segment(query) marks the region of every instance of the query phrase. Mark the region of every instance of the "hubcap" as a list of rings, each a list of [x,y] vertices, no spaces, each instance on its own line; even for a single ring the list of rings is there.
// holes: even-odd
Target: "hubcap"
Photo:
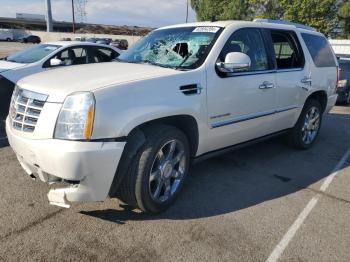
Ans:
[[[169,198],[175,194],[183,180],[186,169],[186,163],[185,148],[182,142],[178,140],[172,140],[165,143],[157,153],[153,162],[149,179],[149,189],[152,199],[157,202],[166,202]]]
[[[306,114],[304,124],[302,128],[302,139],[305,144],[311,144],[315,139],[319,130],[320,124],[320,112],[318,108],[316,107],[311,107]]]

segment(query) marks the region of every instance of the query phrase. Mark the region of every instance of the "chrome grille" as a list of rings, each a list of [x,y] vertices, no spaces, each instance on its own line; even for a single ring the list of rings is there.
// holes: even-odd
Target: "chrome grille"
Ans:
[[[9,114],[12,127],[17,130],[30,133],[34,131],[42,110],[48,97],[47,95],[37,93],[22,89],[16,87],[12,96],[10,108],[10,114]]]

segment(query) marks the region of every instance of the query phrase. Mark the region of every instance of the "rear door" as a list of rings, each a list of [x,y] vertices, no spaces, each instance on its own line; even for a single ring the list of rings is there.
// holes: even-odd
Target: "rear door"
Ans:
[[[276,69],[276,81],[277,103],[276,117],[274,125],[277,130],[287,129],[293,126],[300,113],[300,102],[304,86],[309,84],[309,69],[305,62],[305,57],[297,35],[294,31],[284,30],[267,30],[272,46],[272,51]]]

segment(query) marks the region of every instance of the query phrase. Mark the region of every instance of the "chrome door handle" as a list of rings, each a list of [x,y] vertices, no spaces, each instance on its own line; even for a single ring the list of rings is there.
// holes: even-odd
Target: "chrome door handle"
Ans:
[[[311,77],[306,77],[302,79],[301,82],[301,83],[311,85],[312,83],[312,81]]]
[[[275,87],[276,86],[272,83],[266,81],[258,87],[260,88],[258,89],[271,89]]]

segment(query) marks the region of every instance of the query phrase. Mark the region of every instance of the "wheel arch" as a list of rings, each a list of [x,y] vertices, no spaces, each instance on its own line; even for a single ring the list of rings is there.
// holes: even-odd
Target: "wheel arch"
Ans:
[[[135,127],[130,131],[126,137],[126,145],[120,161],[109,192],[109,196],[113,197],[117,195],[118,189],[123,179],[127,173],[130,165],[134,157],[145,142],[146,140],[144,129],[153,125],[167,125],[172,126],[179,129],[185,134],[188,139],[191,151],[189,156],[194,157],[198,149],[199,139],[199,132],[197,120],[193,116],[189,115],[174,115],[172,116],[162,117],[144,122]]]
[[[307,98],[305,104],[310,100],[313,99],[317,101],[321,104],[322,109],[322,113],[324,112],[327,106],[328,98],[326,91],[322,90],[321,90],[311,93]]]
[[[172,115],[174,116],[163,117],[148,121],[136,127],[137,128],[142,130],[144,128],[153,125],[160,125],[162,124],[172,126],[179,129],[180,130],[185,134],[188,139],[188,140],[190,147],[191,153],[190,151],[191,157],[195,156],[198,149],[199,139],[199,132],[197,120],[192,116],[190,115]]]

